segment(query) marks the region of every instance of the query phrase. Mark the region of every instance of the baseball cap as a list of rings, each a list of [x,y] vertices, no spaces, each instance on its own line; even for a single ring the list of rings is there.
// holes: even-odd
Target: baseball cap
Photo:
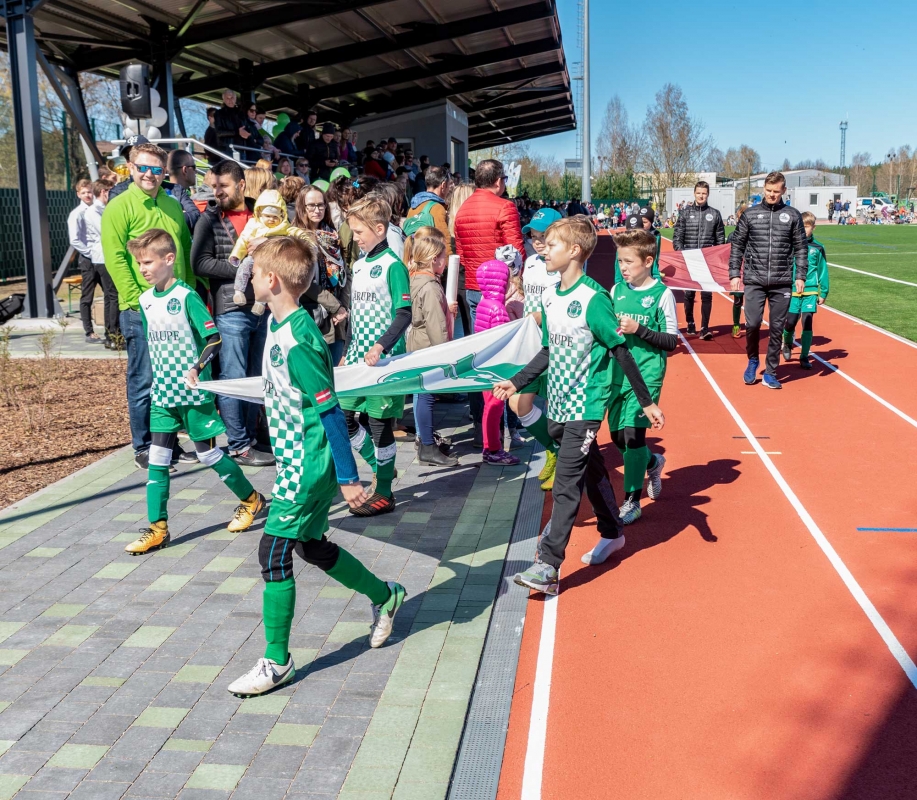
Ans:
[[[639,217],[643,218],[647,218],[652,222],[655,218],[655,214],[653,209],[649,207],[641,207],[639,213]]]
[[[122,157],[127,158],[132,147],[136,145],[149,143],[149,141],[144,135],[136,134],[127,138],[124,145],[120,149],[118,155]]]
[[[553,223],[562,218],[560,213],[554,209],[549,208],[545,208],[537,211],[532,217],[529,223],[522,228],[522,233],[525,234],[532,230],[543,232]]]

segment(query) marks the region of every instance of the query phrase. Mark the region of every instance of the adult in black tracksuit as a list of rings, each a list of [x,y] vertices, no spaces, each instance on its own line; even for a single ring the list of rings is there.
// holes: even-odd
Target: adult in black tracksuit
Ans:
[[[765,300],[769,303],[769,339],[763,383],[769,388],[782,388],[775,374],[779,362],[782,333],[794,283],[798,292],[802,294],[808,269],[808,250],[806,236],[800,212],[784,203],[785,179],[781,172],[771,172],[765,180],[763,203],[746,209],[730,239],[732,247],[729,264],[729,272],[733,291],[741,291],[744,280],[746,327],[746,348],[749,361],[744,376],[745,383],[750,385],[756,382],[759,360],[759,339]]]
[[[695,203],[684,207],[680,213],[674,229],[673,246],[676,251],[709,247],[725,243],[725,228],[720,212],[706,203],[709,193],[709,184],[705,181],[698,181],[694,188]],[[713,338],[709,330],[709,324],[712,305],[712,293],[701,291],[701,339],[708,340]],[[694,311],[696,292],[692,290],[684,290],[684,307],[688,334],[696,333]]]

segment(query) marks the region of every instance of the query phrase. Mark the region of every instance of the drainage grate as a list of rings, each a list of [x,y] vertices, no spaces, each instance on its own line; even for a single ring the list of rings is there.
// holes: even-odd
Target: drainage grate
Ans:
[[[537,478],[544,462],[543,449],[536,444],[536,454],[530,461],[495,602],[455,765],[449,795],[449,800],[493,800],[497,795],[529,591],[514,584],[511,577],[532,564],[542,514],[544,494]]]

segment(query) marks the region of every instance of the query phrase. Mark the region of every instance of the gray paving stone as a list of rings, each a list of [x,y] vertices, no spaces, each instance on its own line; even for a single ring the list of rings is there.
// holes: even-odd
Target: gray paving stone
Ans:
[[[96,782],[125,782],[129,784],[135,780],[148,763],[148,759],[142,758],[118,758],[106,754],[90,772],[86,779]]]
[[[249,770],[239,783],[232,795],[232,800],[282,800],[285,796],[292,780],[278,777],[252,777]]]
[[[56,791],[67,792],[72,791],[88,772],[87,770],[45,766],[29,782],[28,786],[31,791],[52,792]]]
[[[101,713],[94,716],[74,734],[69,743],[76,744],[113,745],[130,726],[135,718],[129,715],[117,715]]]
[[[69,800],[119,800],[127,791],[130,787],[129,783],[102,782],[98,781],[84,780],[69,796]]]
[[[34,775],[43,767],[52,756],[51,752],[42,752],[18,750],[13,749],[4,754],[0,759],[0,774]]]
[[[142,758],[149,761],[169,737],[171,730],[164,728],[142,727],[131,727],[109,751],[109,755],[114,758]]]
[[[251,762],[264,740],[265,736],[252,734],[239,734],[224,732],[205,755],[204,763],[211,764],[247,764]]]
[[[145,772],[136,779],[127,793],[127,797],[157,798],[161,800],[171,800],[178,795],[190,776],[190,772],[186,774],[177,774],[157,772]]]

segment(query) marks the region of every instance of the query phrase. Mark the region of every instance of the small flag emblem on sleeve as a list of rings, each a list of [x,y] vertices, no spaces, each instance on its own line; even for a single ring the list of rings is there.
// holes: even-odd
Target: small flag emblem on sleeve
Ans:
[[[406,294],[402,294],[402,300],[405,301],[410,301],[411,299],[410,293],[404,293]]]
[[[315,399],[318,404],[324,403],[331,399],[332,393],[330,388],[327,388],[320,391],[315,394]]]
[[[204,326],[205,330],[209,331],[211,330],[215,330],[216,328],[215,322],[213,320],[209,320],[205,322]]]

